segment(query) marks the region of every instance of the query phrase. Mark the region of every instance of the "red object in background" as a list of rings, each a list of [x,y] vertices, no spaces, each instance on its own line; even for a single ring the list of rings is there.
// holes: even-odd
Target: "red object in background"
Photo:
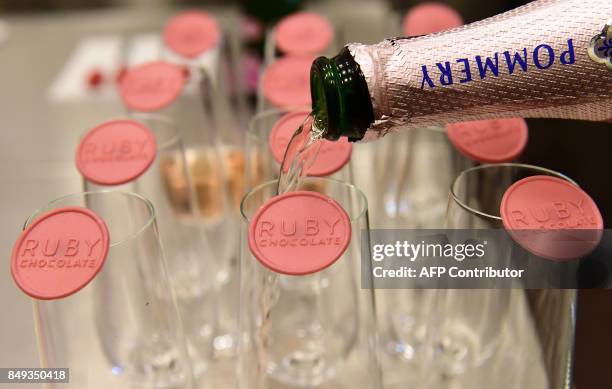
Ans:
[[[187,80],[189,79],[191,75],[191,72],[189,68],[190,67],[184,66],[182,70],[183,74],[183,78],[184,76],[185,80]]]
[[[86,78],[86,82],[89,89],[97,89],[102,84],[104,80],[104,76],[101,70],[97,69],[92,69],[87,73]]]

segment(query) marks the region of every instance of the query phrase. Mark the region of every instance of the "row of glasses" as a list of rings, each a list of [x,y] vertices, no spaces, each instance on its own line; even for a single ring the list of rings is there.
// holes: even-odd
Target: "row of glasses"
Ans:
[[[26,227],[44,213],[67,206],[78,206],[92,209],[105,220],[112,236],[107,264],[90,285],[75,295],[64,299],[34,302],[43,367],[60,366],[83,367],[72,379],[76,382],[112,382],[117,385],[134,380],[162,387],[190,387],[190,369],[186,351],[183,347],[180,321],[174,307],[173,293],[168,282],[152,204],[136,194],[117,191],[98,191],[68,196],[52,202],[29,218]],[[368,382],[367,387],[379,387],[376,332],[372,290],[359,290],[355,262],[362,260],[362,247],[368,247],[367,204],[364,195],[354,187],[332,179],[306,178],[306,187],[324,188],[323,193],[340,203],[349,215],[354,226],[349,248],[335,265],[319,273],[304,277],[280,275],[262,266],[246,248],[246,229],[253,213],[276,193],[274,180],[254,188],[243,200],[241,207],[244,219],[241,243],[241,276],[239,377],[242,387],[324,386]],[[522,355],[528,352],[520,346],[531,330],[530,314],[523,314],[518,321],[507,318],[507,310],[498,304],[489,305],[476,295],[457,297],[458,293],[474,292],[453,290],[435,297],[437,326],[432,335],[435,357],[425,371],[436,378],[430,387],[486,387],[482,372],[474,369],[486,366],[498,375],[505,368],[533,370],[507,382],[508,387],[531,387],[551,373],[525,364],[520,358],[510,359],[517,365],[507,366],[507,355],[493,358],[504,339],[500,334],[503,323],[515,323],[511,331],[514,350]],[[560,174],[541,168],[526,165],[506,164],[483,166],[465,171],[453,183],[448,211],[449,223],[456,227],[465,225],[467,220],[492,223],[500,222],[496,207],[490,209],[482,205],[491,199],[478,189],[488,178],[509,185],[521,178],[545,174],[569,180]],[[567,322],[544,330],[559,333],[561,339],[571,342],[573,291],[554,291],[551,301],[565,303],[552,321],[563,319]],[[93,321],[68,333],[66,320],[74,317]],[[527,359],[537,364],[543,356],[537,354]],[[485,374],[492,383],[499,377]],[[98,339],[93,344],[84,339]],[[431,374],[442,369],[442,375]],[[457,363],[465,364],[458,371]],[[502,310],[493,312],[488,307]]]
[[[385,368],[385,386],[404,385],[408,382],[415,384],[423,380],[423,374],[413,370],[417,359],[422,359],[419,365],[426,366],[432,358],[437,357],[441,359],[440,368],[444,377],[462,376],[464,372],[488,359],[498,341],[483,341],[487,346],[480,347],[479,341],[469,326],[475,322],[479,323],[477,333],[494,329],[507,318],[507,311],[512,301],[510,292],[491,293],[480,291],[459,292],[451,295],[444,292],[417,289],[408,291],[377,291],[377,298],[383,360]],[[391,134],[377,144],[375,148],[385,148],[386,152],[375,152],[375,171],[388,173],[374,176],[372,188],[384,188],[385,196],[369,196],[374,202],[374,225],[417,228],[441,228],[445,226],[445,213],[447,209],[448,189],[453,179],[462,171],[476,164],[458,152],[448,139],[445,128],[432,127],[415,130],[407,134]],[[443,308],[454,308],[457,313],[465,310],[465,316],[471,320],[468,324],[463,320],[448,321],[434,332],[430,328],[439,310]],[[473,307],[483,307],[485,312],[496,312],[495,319],[483,324],[481,315],[473,315]],[[279,170],[273,158],[265,153],[254,156],[249,153],[248,158],[263,159],[263,167],[270,161],[274,171]],[[246,172],[253,177],[261,177],[262,167]],[[267,125],[263,119],[263,129],[271,130],[273,119]],[[396,372],[388,375],[389,367]],[[406,137],[409,141],[397,140],[401,137]],[[394,361],[388,364],[386,358]],[[390,317],[384,312],[392,312]],[[267,142],[263,141],[264,149]]]
[[[357,188],[351,185],[352,179],[351,147],[345,139],[342,145],[323,141],[314,160],[308,165],[307,172],[294,190],[321,193],[336,201],[348,214],[352,228],[349,246],[337,262],[321,271],[306,275],[279,274],[261,264],[250,250],[248,244],[249,224],[257,211],[277,194],[281,163],[289,141],[300,125],[309,125],[307,118],[310,112],[309,67],[315,55],[330,49],[338,34],[322,16],[307,11],[288,16],[267,33],[265,51],[266,68],[261,79],[258,98],[258,112],[250,121],[246,142],[246,180],[249,191],[241,203],[242,220],[240,278],[240,337],[238,371],[240,389],[318,387],[322,388],[359,386],[374,389],[382,388],[381,371],[378,358],[373,291],[359,287],[361,260],[370,261],[363,247],[369,247],[367,200]]]
[[[363,386],[375,388],[382,387],[377,334],[381,336],[383,365],[393,359],[394,374],[385,375],[385,386],[426,383],[432,387],[476,386],[474,369],[489,363],[505,338],[500,336],[512,302],[509,292],[489,293],[468,290],[426,291],[417,289],[386,295],[377,290],[377,309],[370,289],[360,290],[358,269],[361,261],[369,261],[369,255],[361,249],[369,246],[367,201],[361,192],[349,184],[325,178],[306,177],[299,189],[320,192],[337,201],[349,214],[353,228],[350,246],[338,262],[326,270],[307,276],[289,276],[277,274],[260,264],[248,250],[246,232],[251,216],[275,194],[279,166],[269,150],[269,136],[276,122],[291,111],[278,109],[259,114],[251,123],[242,164],[249,192],[241,202],[242,225],[239,286],[227,280],[237,273],[231,264],[238,254],[219,255],[218,243],[226,248],[237,227],[226,224],[242,189],[231,189],[232,164],[219,154],[218,139],[205,144],[213,145],[210,153],[184,149],[175,124],[163,115],[129,112],[129,116],[154,131],[159,151],[151,167],[137,179],[125,184],[125,189],[147,196],[156,209],[162,245],[156,235],[154,216],[142,217],[153,232],[148,240],[136,233],[111,244],[111,258],[121,258],[136,267],[133,271],[107,266],[88,288],[69,298],[50,302],[36,302],[39,334],[45,361],[58,361],[70,354],[72,360],[65,365],[77,366],[72,352],[60,346],[63,334],[43,335],[63,328],[66,315],[55,305],[72,309],[73,299],[84,300],[88,290],[93,290],[93,302],[88,309],[99,310],[95,336],[88,332],[88,339],[98,339],[111,369],[93,373],[95,351],[81,362],[86,372],[80,382],[99,380],[120,386],[125,382],[157,387],[190,387],[192,362],[196,376],[206,375],[207,363],[220,351],[237,341],[239,349],[238,374],[240,388]],[[444,210],[448,228],[499,228],[495,208],[506,187],[526,173],[516,171],[509,173],[491,172],[491,184],[480,177],[461,184],[471,169],[458,173],[471,163],[452,149],[443,129],[433,128],[413,131],[408,147],[401,147],[410,170],[387,175],[387,184],[394,186],[381,201],[385,215],[400,215],[414,227],[434,227],[444,225]],[[133,204],[126,207],[110,198],[121,195],[147,201],[134,194],[101,191],[75,195],[88,198],[70,201],[94,209],[111,225],[112,236],[124,235],[113,218],[133,219],[132,212],[145,212]],[[235,335],[219,322],[230,315],[217,305],[229,306],[238,299],[227,292],[240,290],[240,329]],[[202,89],[211,76],[191,68],[189,82]],[[126,316],[136,325],[125,336],[115,319]],[[180,320],[173,310],[174,294],[184,323],[187,341],[182,340]],[[146,287],[126,291],[126,277],[134,277]],[[352,182],[350,164],[336,174],[343,181]],[[157,259],[158,264],[143,264],[138,250]],[[140,310],[142,303],[162,309],[151,315]],[[450,180],[457,175],[451,191],[451,201],[444,207]],[[198,173],[192,166],[200,166],[201,154],[210,155]],[[86,190],[101,190],[100,185],[85,181]],[[138,249],[115,250],[123,244],[135,244]],[[390,318],[386,312],[385,305],[399,312]],[[416,370],[410,370],[417,356],[422,356]],[[196,108],[205,99],[188,99]],[[144,292],[152,290],[165,305]],[[166,261],[162,260],[161,245],[166,251]],[[435,167],[435,174],[427,173],[428,167]],[[164,278],[167,261],[169,282]],[[89,304],[79,301],[79,310]],[[377,311],[380,331],[376,330]],[[395,153],[376,153],[387,157]],[[221,170],[222,178],[213,179]]]
[[[475,371],[482,373],[485,362],[499,360],[491,357],[496,354],[504,338],[512,306],[524,304],[525,297],[521,291],[499,290],[433,290],[415,289],[398,291],[376,291],[378,312],[393,312],[396,316],[380,316],[378,321],[383,364],[385,368],[385,386],[404,385],[408,382],[415,384],[430,380],[438,385],[460,382]],[[432,175],[425,174],[418,177],[406,177],[416,185],[423,184],[432,198],[437,200],[436,208],[433,200],[417,209],[425,216],[430,209],[436,211],[437,226],[451,228],[501,228],[499,223],[486,223],[479,225],[452,223],[453,203],[448,204],[450,182],[456,177],[455,186],[459,186],[465,173],[461,173],[463,167],[475,164],[455,150],[443,129],[423,129],[424,135],[419,148],[413,148],[412,162],[418,160],[420,169],[410,170],[412,172],[435,167],[436,172],[446,177],[446,184],[432,179],[423,179]],[[267,139],[275,122],[282,114],[266,114],[254,119],[248,136],[253,147],[248,149],[249,160],[260,161],[264,159],[263,165],[249,164],[257,167],[255,177],[277,176],[278,166],[266,151],[269,147]],[[499,209],[499,202],[507,187],[525,175],[492,173],[490,182],[477,182],[471,187],[470,196],[477,197],[482,201],[486,199],[493,208]],[[437,362],[435,367],[430,364],[433,360]],[[432,160],[439,162],[424,165]],[[499,216],[491,217],[499,222]],[[439,377],[431,371],[439,371]],[[448,158],[442,163],[440,158]],[[463,172],[471,172],[470,167]],[[532,167],[536,172],[540,168]]]
[[[236,326],[237,296],[221,291],[235,271],[237,251],[228,237],[237,232],[237,204],[240,198],[234,200],[233,218],[228,191],[232,180],[225,181],[227,167],[220,153],[232,160],[233,152],[226,153],[217,131],[218,91],[223,89],[221,71],[220,37],[203,49],[200,54],[179,66],[174,64],[183,62],[176,54],[186,54],[172,46],[172,39],[181,49],[185,39],[192,45],[194,36],[187,36],[208,22],[208,30],[216,28],[214,20],[202,13],[193,12],[180,15],[167,26],[164,37],[169,49],[162,53],[163,60],[136,66],[122,75],[119,88],[128,112],[126,121],[132,121],[151,131],[156,147],[151,165],[139,176],[120,182],[97,182],[84,177],[85,193],[105,193],[110,188],[138,193],[151,201],[151,210],[161,227],[159,247],[164,249],[169,288],[156,290],[172,305],[175,295],[182,322],[172,322],[173,331],[185,331],[186,343],[177,342],[188,350],[189,360],[176,361],[180,355],[163,354],[167,335],[155,331],[162,323],[157,323],[155,318],[140,317],[117,303],[126,291],[112,282],[124,282],[113,266],[106,266],[117,281],[106,281],[110,277],[98,276],[95,284],[104,286],[92,306],[106,312],[96,312],[101,329],[93,339],[99,339],[112,365],[111,373],[119,377],[130,376],[127,386],[138,382],[146,387],[191,387],[191,366],[199,387],[232,382],[232,374],[225,374],[225,381],[219,381],[213,365],[220,353],[233,353],[234,335]],[[186,386],[163,377],[165,364],[185,370],[181,373],[187,377]],[[105,143],[110,154],[120,155],[127,150],[122,148],[120,136]],[[129,314],[136,315],[132,333],[120,330],[124,320],[130,319]],[[89,365],[86,375],[91,382],[105,376],[106,369],[92,375],[93,367]],[[115,201],[118,216],[130,210]],[[141,375],[154,374],[152,380],[133,373],[134,369],[142,369]],[[96,204],[103,204],[111,194],[96,198]],[[122,253],[124,262],[132,260],[129,250]],[[237,187],[235,196],[241,196],[242,187]],[[184,148],[184,138],[188,139],[189,149]],[[243,164],[237,161],[238,176]],[[234,180],[240,186],[242,181],[239,177]],[[148,244],[155,245],[151,237]],[[150,299],[146,306],[156,301]]]
[[[213,353],[212,345],[217,329],[216,301],[214,297],[215,273],[206,239],[205,231],[202,227],[199,211],[194,200],[194,195],[184,163],[172,166],[174,176],[180,176],[186,184],[180,187],[169,186],[165,174],[170,165],[177,157],[185,158],[182,142],[179,131],[170,119],[152,114],[132,114],[132,120],[150,131],[155,139],[156,151],[151,165],[139,176],[123,184],[115,182],[102,182],[97,178],[105,163],[90,162],[88,167],[83,154],[79,154],[80,169],[83,175],[83,185],[86,192],[100,191],[114,189],[136,193],[148,199],[153,204],[159,226],[160,239],[164,249],[170,283],[178,305],[187,337],[188,347],[196,376],[200,376],[207,366]],[[97,131],[104,131],[104,127],[99,127],[83,135],[80,150],[86,150],[93,142],[89,136]],[[117,136],[101,146],[121,143],[121,136]]]
[[[198,132],[196,126],[204,121],[191,115],[182,115],[185,110],[199,114],[198,104],[207,107],[204,111],[215,113],[205,104],[210,103],[211,85],[219,80],[211,75],[211,69],[201,68],[196,60],[188,62],[185,73],[185,84],[176,100],[154,107],[131,107],[127,100],[128,116],[153,130],[158,148],[153,164],[145,173],[125,185],[127,189],[142,193],[151,198],[157,210],[162,227],[161,237],[167,252],[171,283],[178,299],[188,336],[188,345],[196,373],[199,377],[215,351],[210,348],[211,339],[217,333],[219,308],[214,305],[224,305],[214,289],[221,274],[209,260],[210,253],[219,253],[210,245],[229,242],[224,237],[232,233],[227,229],[222,229],[220,234],[214,235],[207,228],[219,221],[226,221],[227,196],[212,192],[224,185],[207,183],[207,188],[201,191],[199,178],[203,177],[209,181],[220,171],[220,167],[200,170],[188,169],[194,165],[201,169],[201,150],[185,150],[178,132],[179,126],[188,136],[190,145],[202,141],[212,151],[204,163],[209,166],[225,160],[218,155],[219,135],[214,132],[215,126],[211,125],[212,131]],[[106,186],[84,180],[86,190],[99,190]],[[203,301],[201,292],[212,301]],[[142,86],[146,92],[147,83],[146,79]],[[198,297],[193,299],[196,289]],[[209,271],[204,274],[204,267]],[[154,65],[170,65],[161,63]]]
[[[502,345],[508,350],[512,350],[505,342],[518,327],[507,328],[518,310],[524,308],[527,298],[522,290],[427,289],[436,286],[429,284],[423,288],[396,290],[376,289],[377,305],[381,350],[386,388],[424,386],[433,388],[454,387],[486,387],[500,384],[490,372],[500,375],[499,361],[510,353],[499,356]],[[426,127],[389,135],[367,148],[375,171],[384,173],[364,178],[377,191],[367,193],[372,203],[372,225],[378,228],[411,229],[452,229],[503,228],[499,217],[476,224],[467,223],[466,216],[461,220],[456,219],[456,202],[449,189],[453,183],[461,182],[465,174],[478,165],[473,156],[459,150],[455,141],[468,143],[470,139],[449,139],[448,129],[443,127]],[[428,3],[414,7],[404,16],[402,28],[406,36],[426,34],[460,26],[462,22],[461,17],[455,10],[442,4]],[[472,198],[488,197],[491,215],[499,215],[499,202],[507,186],[500,176],[488,182],[478,182],[468,190]],[[514,366],[521,365],[525,371],[523,363],[510,358]],[[504,382],[510,387],[515,380],[508,379]],[[494,128],[488,132],[494,135],[501,133]],[[488,191],[492,193],[482,194],[477,191]],[[461,128],[456,131],[461,138]],[[530,326],[520,323],[521,328]],[[491,172],[494,177],[500,172]]]
[[[230,39],[214,17],[202,11],[191,10],[177,14],[165,26],[162,34],[164,46],[161,56],[162,64],[180,67],[184,78],[181,89],[161,104],[140,107],[131,105],[123,93],[129,117],[139,117],[141,111],[153,112],[170,120],[180,134],[181,147],[159,157],[159,169],[154,173],[159,186],[153,195],[155,206],[168,209],[168,216],[174,223],[161,222],[163,239],[167,232],[179,238],[167,249],[169,258],[178,257],[176,277],[171,277],[176,283],[177,294],[187,333],[198,340],[191,349],[197,376],[214,385],[231,385],[234,378],[231,371],[235,354],[235,334],[237,327],[238,280],[237,275],[238,251],[232,237],[237,237],[239,228],[238,205],[244,190],[244,160],[241,122],[247,114],[240,83],[230,79],[229,70],[235,67]],[[161,96],[168,93],[179,82],[158,73],[143,80],[143,90],[148,85]],[[174,227],[179,223],[187,225],[193,230],[193,234],[185,234],[183,229]],[[127,78],[142,69],[128,69]],[[191,259],[185,260],[189,251]]]
[[[186,332],[186,345],[190,358],[183,358],[182,362],[192,364],[200,386],[202,376],[211,374],[209,363],[218,351],[219,322],[223,314],[217,305],[229,305],[231,310],[232,303],[224,304],[219,292],[225,274],[228,278],[231,271],[223,269],[225,251],[212,246],[220,244],[227,248],[232,228],[214,228],[230,220],[226,211],[232,205],[227,192],[233,190],[234,195],[241,193],[241,179],[229,180],[228,187],[214,176],[243,168],[240,162],[227,164],[219,153],[224,151],[220,135],[216,132],[215,111],[209,104],[220,79],[208,66],[203,66],[197,59],[187,61],[182,71],[185,78],[177,96],[173,96],[162,104],[157,101],[151,106],[131,106],[127,100],[128,118],[150,129],[153,134],[157,148],[151,165],[139,176],[126,182],[107,184],[84,179],[86,195],[105,195],[95,204],[101,204],[118,192],[107,192],[108,187],[140,193],[151,199],[157,218],[162,226],[159,239],[155,236],[149,244],[165,249],[166,259],[159,262],[168,264],[168,288],[159,288],[159,293],[171,301],[176,296]],[[155,333],[154,340],[147,339],[146,327],[158,328],[155,320],[138,321],[134,331],[138,332],[141,327],[144,340],[128,348],[129,340],[115,334],[118,324],[115,319],[123,309],[113,296],[124,292],[113,283],[105,281],[106,277],[100,276],[95,282],[105,286],[93,308],[104,305],[110,314],[101,314],[102,328],[95,338],[99,339],[109,353],[108,359],[113,363],[109,373],[122,377],[129,376],[128,380],[112,382],[121,385],[139,382],[145,386],[166,387],[181,387],[178,380],[164,377],[164,362],[172,368],[180,367],[172,357],[159,356],[154,352],[164,349],[155,343],[151,352],[145,340],[156,341],[159,334]],[[129,348],[128,359],[134,357],[138,369],[155,372],[154,381],[144,380],[132,373],[131,365],[123,357],[115,358],[114,348],[120,349]],[[164,79],[154,76],[152,80],[137,84],[136,89],[149,95],[150,89],[161,85],[161,93],[168,92]],[[97,378],[106,376],[106,369],[92,375],[92,366],[87,367],[86,381],[105,382]],[[357,282],[353,273],[345,272],[342,277],[349,283]],[[161,62],[141,65],[162,68],[169,68],[170,63]],[[185,368],[183,376],[187,377],[186,387],[191,385],[190,376],[192,370]],[[333,355],[326,375],[331,375],[335,368]],[[125,217],[126,208],[116,206],[117,214]],[[173,323],[172,329],[180,332],[182,327],[178,321]],[[207,121],[209,129],[204,132],[197,128]],[[348,318],[345,325],[354,327],[357,321]],[[186,151],[182,139],[186,135],[190,146]],[[210,113],[212,117],[194,117],[203,112]],[[221,263],[211,262],[212,257],[220,258]],[[184,62],[169,55],[172,62]],[[124,262],[130,259],[128,253],[124,253]],[[202,15],[183,15],[190,19]],[[202,153],[200,143],[209,151]],[[351,306],[348,313],[355,313],[355,307]],[[56,348],[60,355],[68,355],[61,350]],[[179,338],[176,347],[184,345]],[[350,296],[356,297],[352,287]],[[112,280],[121,283],[121,277]],[[343,348],[352,349],[352,343]],[[64,326],[49,325],[56,329]],[[160,364],[152,367],[145,363]],[[372,344],[372,339],[366,339],[368,344]],[[235,195],[232,203],[237,203]],[[147,306],[154,301],[146,301]],[[295,355],[299,359],[299,349]],[[139,196],[125,192],[130,196]]]
[[[437,388],[467,377],[478,376],[484,369],[476,369],[490,358],[502,339],[510,308],[517,304],[515,300],[524,299],[520,291],[498,290],[466,290],[438,289],[431,289],[434,285],[429,284],[420,288],[396,290],[376,289],[380,339],[386,388],[426,385]],[[449,223],[448,213],[452,207],[449,197],[449,189],[454,180],[463,172],[477,165],[473,158],[466,156],[449,137],[449,131],[446,127],[432,126],[388,135],[370,147],[371,160],[376,172],[385,172],[368,178],[378,190],[368,194],[373,203],[372,224],[377,228],[410,229],[477,228],[473,226]],[[425,3],[409,9],[403,19],[401,27],[405,36],[415,36],[434,33],[463,25],[462,18],[453,8],[440,3]],[[457,129],[459,142],[467,140],[462,138],[461,129]],[[480,228],[500,228],[488,225]],[[476,385],[477,380],[469,383]],[[498,186],[492,186],[495,192]]]
[[[381,388],[381,375],[377,355],[373,290],[359,288],[359,276],[357,270],[363,257],[362,248],[368,246],[367,201],[361,192],[352,185],[328,178],[306,177],[303,186],[309,190],[313,188],[337,202],[348,213],[352,229],[349,246],[337,262],[324,270],[308,275],[286,275],[277,273],[260,264],[248,248],[248,225],[256,211],[276,194],[276,180],[269,181],[254,188],[244,197],[241,207],[243,222],[241,238],[241,276],[240,329],[243,339],[239,348],[239,387],[245,389],[303,387],[352,387]]]
[[[187,177],[193,188],[196,203],[200,211],[200,218],[210,250],[209,254],[211,267],[215,272],[214,294],[217,329],[214,335],[213,346],[214,353],[213,366],[208,375],[214,375],[214,382],[218,385],[233,385],[232,367],[234,363],[237,325],[238,279],[238,247],[232,237],[239,237],[239,202],[245,191],[244,123],[248,115],[243,87],[242,78],[235,76],[238,57],[234,51],[235,44],[228,33],[207,13],[192,10],[184,12],[174,17],[165,27],[164,38],[168,47],[167,60],[184,66],[188,71],[190,78],[178,103],[181,110],[173,115],[180,122],[188,121],[181,127],[187,136],[184,161],[187,171]],[[181,174],[175,175],[176,170],[168,169],[168,184],[182,186],[188,184]],[[180,164],[170,166],[180,168]]]
[[[220,109],[220,91],[224,91],[223,37],[216,21],[205,13],[193,11],[181,14],[169,22],[163,34],[165,46],[160,55],[160,60],[135,66],[120,75],[119,90],[127,109],[127,119],[115,119],[116,123],[129,123],[150,132],[154,146],[150,165],[136,176],[113,182],[91,180],[84,174],[84,193],[58,199],[28,219],[28,224],[46,212],[69,206],[88,208],[99,215],[108,225],[111,238],[109,254],[104,267],[89,285],[77,293],[62,299],[43,301],[35,300],[35,313],[43,367],[71,367],[71,387],[125,387],[188,388],[212,386],[219,383],[211,380],[211,363],[219,352],[232,348],[237,306],[234,302],[226,304],[218,298],[223,285],[227,284],[236,262],[237,251],[228,236],[237,231],[238,203],[243,187],[236,188],[233,218],[228,190],[231,181],[241,185],[241,178],[225,181],[227,166],[220,154],[234,160],[233,148],[226,153],[216,127]],[[137,159],[150,156],[151,149],[134,154],[135,143],[131,144],[119,134],[91,147],[92,156],[98,145],[98,158],[117,158],[130,154]],[[121,169],[105,167],[102,161],[100,174],[111,177]],[[238,160],[236,169],[239,176],[242,164]]]
[[[462,157],[448,140],[445,127],[433,126],[390,134],[372,145],[374,155],[372,161],[377,172],[386,172],[374,178],[376,187],[382,191],[381,195],[372,196],[375,201],[373,216],[373,225],[388,228],[441,228],[444,222],[445,200],[449,184],[458,173],[474,164],[468,159]],[[389,18],[394,21],[388,25],[391,30],[385,35],[394,36],[401,32],[402,36],[417,36],[435,33],[461,26],[463,22],[461,15],[449,5],[435,2],[427,2],[408,9],[401,21],[395,16]]]
[[[472,166],[473,162],[459,154],[448,140],[444,127],[426,127],[401,132],[388,134],[378,141],[356,147],[358,153],[372,165],[359,170],[380,173],[356,177],[356,184],[369,187],[368,196],[372,206],[371,219],[373,228],[410,229],[439,229],[444,227],[449,185],[455,176],[465,168]],[[422,288],[406,289],[381,289],[376,289],[377,312],[385,388],[416,387],[429,380],[432,355],[432,328],[438,325],[434,314],[439,298],[439,290]],[[462,23],[459,17],[452,20],[439,17],[439,9],[429,9],[437,3],[427,3],[413,8],[405,15],[403,23],[397,21],[389,26],[394,30],[387,35],[393,35],[401,29],[404,36],[427,34],[454,27]],[[446,10],[447,6],[438,5]]]
[[[445,215],[448,204],[448,191],[453,179],[464,169],[475,164],[458,152],[448,139],[445,127],[415,128],[407,133],[388,134],[376,148],[373,163],[376,171],[384,173],[372,178],[379,191],[370,195],[373,203],[373,227],[378,228],[407,229],[441,229],[445,227]],[[385,387],[392,388],[417,384],[432,373],[426,370],[431,367],[433,335],[439,326],[435,313],[445,291],[437,289],[417,288],[413,289],[377,289],[376,293],[382,358],[385,363]],[[463,351],[457,349],[455,359],[464,358]],[[441,341],[440,348],[452,346]],[[452,368],[459,370],[458,363]],[[446,330],[454,330],[449,325]]]

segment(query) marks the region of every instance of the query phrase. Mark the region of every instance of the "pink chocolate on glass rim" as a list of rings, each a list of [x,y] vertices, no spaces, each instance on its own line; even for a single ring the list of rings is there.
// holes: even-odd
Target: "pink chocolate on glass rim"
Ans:
[[[276,272],[289,275],[305,275],[315,273],[332,265],[344,252],[350,243],[351,235],[351,224],[346,211],[334,200],[317,192],[305,191],[296,191],[273,197],[258,210],[249,224],[248,238],[250,251],[263,265]]]
[[[406,14],[403,21],[403,31],[406,36],[415,36],[431,34],[453,28],[463,25],[463,20],[459,13],[451,7],[443,3],[431,2],[427,2],[418,5],[410,9]]]
[[[154,161],[156,156],[156,140],[152,131],[140,123],[132,120],[120,119],[106,122],[99,125],[88,132],[81,140],[77,149],[76,158],[76,166],[85,179],[91,182],[102,185],[119,185],[132,181],[144,173]]]
[[[352,151],[352,146],[345,137],[336,141],[320,140],[321,145],[315,161],[310,166],[307,172],[308,176],[325,176],[330,175],[340,170],[350,159]],[[309,115],[309,111],[297,111],[286,114],[277,121],[270,133],[269,140],[270,149],[275,160],[281,164],[289,142],[294,133]],[[291,160],[291,154],[288,159]],[[294,154],[296,150],[292,150]]]
[[[270,64],[264,72],[262,82],[264,95],[275,107],[293,107],[309,105],[311,103],[310,84],[310,70],[314,57],[308,56],[304,57],[287,57],[281,58]]]
[[[187,11],[174,16],[167,24],[163,33],[163,38],[166,46],[176,53],[187,58],[195,58],[207,51],[216,45],[220,39],[221,34],[219,26],[213,17],[204,12],[198,11]]]
[[[274,34],[275,41],[278,49],[284,53],[291,55],[318,54],[322,52],[330,46],[334,35],[332,26],[326,18],[318,14],[310,12],[300,12],[288,16],[282,19],[277,25]]]
[[[454,123],[446,126],[446,130],[448,137],[451,142],[458,150],[469,158],[476,161],[484,163],[494,163],[509,162],[515,160],[522,152],[527,144],[528,136],[528,129],[525,120],[520,118],[512,118],[510,119],[498,119],[466,122]]]
[[[564,261],[579,258],[591,252],[600,242],[603,232],[603,220],[597,206],[590,196],[577,186],[570,182],[557,177],[539,175],[525,178],[516,182],[505,192],[501,202],[500,211],[504,227],[518,244],[533,254],[551,260]]]
[[[146,112],[151,112],[159,110],[168,106],[176,100],[181,94],[186,82],[184,67],[161,61],[156,61],[143,64],[127,70],[121,78],[119,82],[119,90],[122,98],[127,107],[132,110]]]
[[[102,268],[109,250],[109,235],[105,222],[91,210],[79,207],[65,207],[41,215],[24,230],[14,245],[11,258],[11,272],[14,280],[19,288],[30,297],[45,300],[62,298],[71,295],[86,286]]]

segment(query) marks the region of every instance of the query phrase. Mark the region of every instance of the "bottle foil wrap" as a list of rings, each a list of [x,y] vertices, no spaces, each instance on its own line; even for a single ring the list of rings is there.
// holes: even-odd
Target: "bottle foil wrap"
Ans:
[[[374,45],[352,44],[348,46],[366,78],[376,120],[365,134],[364,140],[379,138],[388,132],[406,128],[439,125],[454,122],[504,117],[534,117],[579,119],[599,121],[612,118],[612,0],[540,0],[488,19],[436,34],[411,38],[392,38]]]

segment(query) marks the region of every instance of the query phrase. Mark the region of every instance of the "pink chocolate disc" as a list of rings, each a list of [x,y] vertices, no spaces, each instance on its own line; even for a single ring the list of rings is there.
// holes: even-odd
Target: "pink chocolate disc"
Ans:
[[[119,120],[106,121],[88,132],[82,139],[78,147],[76,155],[76,166],[85,179],[91,182],[102,185],[119,185],[132,181],[144,173],[154,161],[156,156],[156,142],[154,134],[146,127],[140,123],[132,120]]]
[[[352,149],[352,145],[348,142],[347,138],[344,137],[336,141],[321,140],[321,145],[316,159],[306,173],[310,176],[325,176],[330,175],[340,170],[350,160]],[[304,121],[309,114],[308,110],[287,113],[277,121],[270,133],[269,142],[270,149],[275,160],[281,164],[289,142],[294,133]],[[289,154],[289,159],[293,156]]]
[[[528,177],[518,181],[508,188],[502,199],[500,209],[503,225],[515,241],[531,253],[549,259],[561,261],[579,258],[591,252],[600,242],[603,231],[603,220],[597,206],[588,194],[572,183],[557,177],[539,175]]]
[[[455,123],[447,125],[446,129],[448,137],[451,142],[458,150],[469,158],[476,161],[486,163],[497,163],[513,161],[521,154],[527,144],[528,136],[528,130],[527,125],[524,119],[516,118],[509,119],[499,119],[465,122]]]
[[[88,284],[102,268],[109,250],[109,235],[105,222],[97,215],[89,209],[77,207],[65,207],[46,213],[38,218],[24,230],[14,245],[11,260],[11,273],[18,287],[25,293],[33,298],[46,300],[63,298],[77,292]]]
[[[173,64],[160,61],[156,61],[137,66],[126,71],[125,75],[121,79],[119,85],[121,97],[128,108],[137,111],[150,112],[159,110],[166,107],[175,101],[181,94],[186,81],[184,67]]]
[[[457,11],[449,6],[442,3],[432,2],[427,2],[416,6],[409,10],[406,14],[403,21],[403,31],[406,36],[415,36],[431,34],[453,28],[463,25],[463,20]]]
[[[329,21],[324,17],[318,14],[310,12],[300,12],[288,16],[281,20],[276,27],[274,35],[277,47],[283,52],[290,55],[295,55],[314,54],[321,53],[329,47],[333,38],[333,29]]]
[[[194,58],[202,54],[217,44],[220,38],[221,34],[219,26],[215,20],[209,14],[199,11],[187,11],[174,16],[167,24],[163,33],[163,39],[168,48],[180,55],[189,58]]]
[[[296,191],[273,197],[257,211],[249,226],[249,246],[252,253],[263,265],[276,272],[291,275],[303,275],[315,273],[330,266],[344,253],[351,239],[351,226],[348,215],[342,207],[332,199],[319,193],[308,191]]]
[[[292,107],[310,105],[311,101],[310,88],[310,70],[314,57],[306,56],[308,57],[286,57],[279,59],[268,66],[264,73],[262,82],[264,95],[272,104],[278,107]]]

